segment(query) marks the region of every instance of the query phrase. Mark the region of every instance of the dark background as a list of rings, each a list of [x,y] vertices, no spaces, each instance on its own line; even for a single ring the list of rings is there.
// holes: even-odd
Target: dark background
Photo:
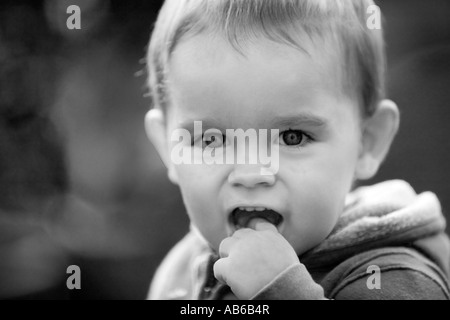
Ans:
[[[188,224],[178,189],[170,184],[159,158],[145,136],[143,118],[150,104],[146,91],[143,58],[154,20],[162,1],[129,0],[54,0],[0,1],[0,298],[123,299],[145,299],[153,272],[169,248],[188,231]],[[441,200],[444,212],[449,218],[450,128],[450,2],[446,0],[377,1],[385,15],[389,70],[388,79],[389,97],[399,104],[402,116],[400,131],[389,156],[376,179],[366,184],[396,178],[408,180],[418,192],[432,189]],[[74,263],[81,268],[81,290],[66,290],[66,267]],[[81,30],[68,30],[66,8],[73,3],[81,7]]]

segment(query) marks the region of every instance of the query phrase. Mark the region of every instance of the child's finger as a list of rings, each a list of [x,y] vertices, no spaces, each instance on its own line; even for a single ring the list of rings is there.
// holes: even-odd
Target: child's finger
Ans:
[[[276,226],[264,219],[260,218],[256,218],[252,220],[249,225],[250,228],[255,230],[256,231],[261,231],[270,230],[276,232],[278,232]]]
[[[221,258],[225,258],[228,257],[231,247],[233,246],[234,240],[232,237],[228,237],[223,240],[222,241],[219,246],[219,255]]]
[[[226,284],[226,279],[227,261],[229,259],[223,258],[216,261],[213,267],[214,277],[220,282]]]

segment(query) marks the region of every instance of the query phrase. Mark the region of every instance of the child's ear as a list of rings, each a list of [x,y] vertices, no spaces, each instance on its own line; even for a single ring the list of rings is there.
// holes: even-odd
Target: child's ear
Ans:
[[[377,110],[370,118],[364,120],[362,130],[361,149],[356,169],[355,175],[356,179],[364,180],[373,177],[377,172],[382,162],[386,156],[399,127],[400,117],[398,107],[393,101],[388,100],[384,100],[379,103]]]
[[[170,157],[169,146],[169,142],[167,139],[167,131],[165,117],[161,109],[152,109],[148,111],[145,117],[145,127],[147,135],[150,140],[153,144],[157,151],[161,159],[168,170],[168,176],[171,181],[176,185],[178,180],[174,169],[174,165]]]

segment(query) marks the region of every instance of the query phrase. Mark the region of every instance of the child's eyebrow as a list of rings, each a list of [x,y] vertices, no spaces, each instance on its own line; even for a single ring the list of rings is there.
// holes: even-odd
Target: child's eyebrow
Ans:
[[[315,127],[326,128],[329,122],[321,117],[306,112],[304,113],[281,116],[276,116],[270,119],[268,122],[264,121],[268,128],[280,128],[293,127],[291,128],[300,127]],[[227,130],[223,127],[223,123],[218,123],[215,119],[209,118],[198,120],[189,120],[179,123],[178,128],[187,129],[192,135],[194,132],[194,121],[201,121],[203,131],[211,128],[218,129],[224,132]]]
[[[182,122],[178,124],[178,128],[186,129],[187,130],[192,134],[194,133],[194,122],[199,121],[201,122],[202,127],[203,131],[204,131],[211,128],[218,129],[225,132],[225,128],[222,128],[223,126],[215,120],[211,118],[206,118],[202,119],[192,120],[187,120]]]
[[[318,116],[314,115],[310,113],[304,113],[300,114],[295,114],[291,116],[277,116],[270,120],[272,127],[294,127],[298,126],[317,127],[325,127],[328,125],[328,121]]]

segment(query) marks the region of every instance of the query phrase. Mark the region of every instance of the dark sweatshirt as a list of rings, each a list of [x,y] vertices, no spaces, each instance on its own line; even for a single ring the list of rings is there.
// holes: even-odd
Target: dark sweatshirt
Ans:
[[[402,181],[388,181],[369,187],[359,188],[348,195],[345,209],[333,231],[322,243],[299,257],[299,263],[292,266],[280,274],[255,295],[255,299],[450,299],[448,280],[450,257],[450,243],[445,232],[445,220],[441,212],[440,204],[434,194],[427,192],[417,195],[409,185]],[[173,248],[159,268],[152,283],[149,299],[236,299],[227,286],[219,284],[213,276],[212,267],[217,257],[204,240],[196,232],[192,231]]]

